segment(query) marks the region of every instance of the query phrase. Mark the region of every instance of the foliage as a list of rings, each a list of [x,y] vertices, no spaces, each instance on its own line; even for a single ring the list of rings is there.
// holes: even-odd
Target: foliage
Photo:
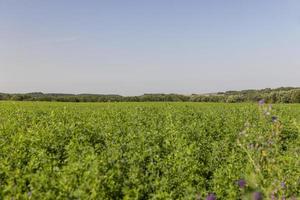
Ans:
[[[169,94],[146,94],[139,96],[131,96],[109,95],[81,94],[77,95],[71,94],[56,94],[52,93],[48,94],[38,93],[16,94],[8,94],[0,93],[0,100],[28,101],[47,101],[70,102],[159,102],[225,102],[229,103],[250,102],[256,102],[261,99],[265,99],[267,102],[274,103],[300,103],[300,88],[296,88],[286,87],[287,88],[268,89],[270,88],[259,90],[251,90],[233,91],[221,92],[213,94],[199,95],[195,94],[191,95]]]
[[[251,104],[177,103],[80,103],[14,102],[1,102],[0,110],[0,199],[201,199],[246,199],[251,196],[279,199],[284,198],[290,199],[300,197],[300,137],[300,106],[296,104],[292,105],[278,105],[274,106]]]

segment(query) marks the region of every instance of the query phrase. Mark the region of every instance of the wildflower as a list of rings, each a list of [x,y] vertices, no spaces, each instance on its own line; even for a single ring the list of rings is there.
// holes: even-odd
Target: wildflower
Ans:
[[[272,105],[270,104],[269,106],[269,110],[272,110]]]
[[[262,200],[263,198],[263,196],[261,192],[256,192],[254,193],[253,194],[253,200]]]
[[[268,115],[266,116],[270,115],[270,112],[265,112],[265,115]]]
[[[260,99],[262,100],[259,100],[259,103],[258,101],[259,105],[263,105],[265,102],[265,100],[264,99]]]
[[[28,197],[31,197],[32,195],[32,191],[28,192]]]
[[[254,149],[255,148],[254,144],[249,144],[248,147],[250,149]]]
[[[273,140],[271,139],[269,139],[268,142],[269,145],[272,145],[273,144]]]
[[[214,194],[210,193],[207,197],[206,200],[216,200],[216,196]]]
[[[287,187],[286,186],[285,182],[281,182],[281,184],[280,184],[283,189]]]
[[[275,199],[275,194],[273,192],[271,195],[271,200],[275,200],[276,198]]]
[[[240,188],[244,188],[246,185],[246,181],[243,179],[241,179],[237,181],[237,184]]]

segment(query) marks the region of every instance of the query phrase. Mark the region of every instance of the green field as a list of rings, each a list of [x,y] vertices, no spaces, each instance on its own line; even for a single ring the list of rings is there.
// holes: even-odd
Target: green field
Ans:
[[[210,103],[62,103],[18,102],[0,102],[0,199],[204,199],[210,194],[218,199],[250,199],[253,194],[260,194],[266,199],[283,199],[298,199],[300,195],[300,104],[283,104],[273,105],[271,110],[270,105]],[[242,180],[246,185],[240,184]]]

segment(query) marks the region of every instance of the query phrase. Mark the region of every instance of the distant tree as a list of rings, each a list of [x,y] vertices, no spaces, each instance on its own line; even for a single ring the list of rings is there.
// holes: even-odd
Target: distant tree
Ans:
[[[233,103],[242,102],[256,102],[260,100],[260,99],[264,99],[268,102],[273,103],[300,103],[300,88],[284,87],[273,89],[268,88],[260,90],[256,90],[250,89],[251,90],[233,91],[222,92],[206,95],[201,95],[193,94],[189,96],[185,95],[175,94],[146,94],[139,96],[128,96],[112,95],[82,94],[78,95],[70,94],[58,94],[54,93],[46,94],[40,92],[23,94],[10,94],[0,93],[0,100],[28,101],[50,101],[73,102],[122,102],[120,101],[129,102],[155,102],[159,101],[166,102],[164,101],[181,102],[189,101],[196,102],[229,102]]]
[[[296,90],[292,91],[291,98],[292,103],[300,103],[300,89],[298,90]]]

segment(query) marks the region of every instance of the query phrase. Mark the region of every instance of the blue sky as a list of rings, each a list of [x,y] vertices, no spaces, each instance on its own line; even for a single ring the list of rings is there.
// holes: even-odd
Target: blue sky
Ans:
[[[137,95],[145,93],[181,93],[185,94],[256,88],[287,86],[300,86],[300,1],[296,0],[178,0],[131,0],[123,1],[109,0],[87,1],[55,0],[48,1],[34,0],[0,0],[0,92],[28,92],[37,91],[48,92],[121,94],[126,95]]]

